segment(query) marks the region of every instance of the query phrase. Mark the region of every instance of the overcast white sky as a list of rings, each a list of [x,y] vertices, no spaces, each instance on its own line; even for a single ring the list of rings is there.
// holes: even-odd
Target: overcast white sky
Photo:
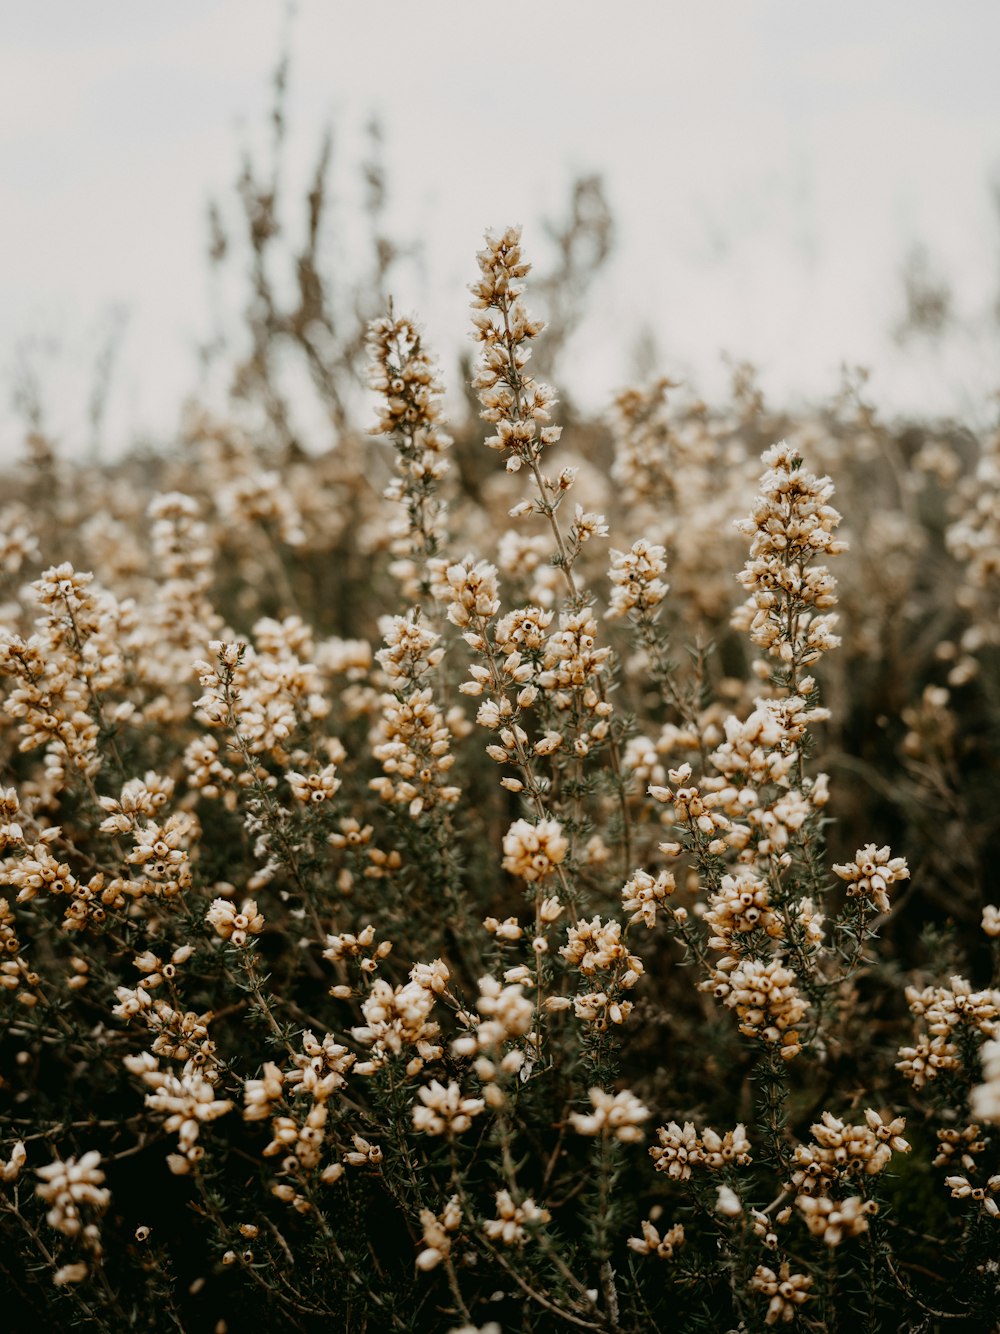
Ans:
[[[990,199],[990,179],[1000,176],[1000,6],[993,0],[682,0],[512,0],[488,7],[462,0],[300,0],[291,38],[290,180],[303,183],[327,118],[336,133],[336,179],[350,199],[371,114],[381,117],[396,231],[423,244],[424,264],[402,282],[399,301],[418,312],[446,361],[466,323],[466,292],[484,227],[522,221],[529,252],[542,215],[561,214],[574,173],[603,172],[616,216],[616,249],[568,368],[575,395],[598,408],[629,373],[629,354],[642,323],[654,329],[664,372],[688,374],[709,391],[723,380],[719,354],[754,360],[774,397],[832,394],[842,360],[873,366],[875,392],[890,408],[969,409],[1000,383],[997,339],[984,337],[982,320],[1000,285],[1000,225]],[[34,0],[0,9],[0,459],[19,452],[18,427],[7,406],[20,348],[28,347],[51,387],[50,420],[68,446],[85,440],[88,369],[111,307],[128,309],[127,333],[108,425],[108,448],[139,432],[167,439],[196,376],[193,345],[211,330],[205,251],[205,205],[235,180],[241,144],[260,138],[286,7],[274,0]],[[895,348],[886,333],[900,312],[900,258],[918,240],[955,284],[959,310],[974,327],[944,355]]]

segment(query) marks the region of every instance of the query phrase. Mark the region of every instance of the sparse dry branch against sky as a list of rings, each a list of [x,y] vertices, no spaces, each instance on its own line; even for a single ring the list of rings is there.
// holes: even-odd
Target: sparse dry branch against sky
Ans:
[[[263,149],[270,135],[261,97],[283,41],[290,55],[285,182],[289,225],[302,223],[301,205],[326,120],[334,125],[333,175],[349,206],[332,229],[343,261],[359,246],[360,162],[368,153],[364,128],[374,114],[383,125],[389,235],[420,254],[394,278],[402,305],[420,309],[450,366],[459,349],[465,251],[483,226],[522,221],[547,259],[543,219],[560,218],[573,177],[601,173],[615,220],[614,253],[598,281],[568,372],[575,395],[595,410],[625,377],[646,330],[672,366],[717,389],[726,380],[720,354],[760,365],[767,389],[781,397],[831,394],[842,361],[875,366],[881,393],[890,406],[966,411],[989,391],[996,356],[997,214],[990,186],[1000,168],[1000,101],[992,56],[1000,42],[1000,16],[991,4],[894,1],[824,5],[778,0],[669,3],[509,5],[502,26],[518,33],[514,49],[493,60],[499,37],[494,12],[454,0],[416,6],[377,0],[363,6],[302,0],[291,23],[272,0],[146,5],[123,0],[8,5],[0,19],[0,153],[5,185],[0,234],[4,288],[0,346],[7,383],[25,343],[55,384],[69,434],[113,306],[129,312],[106,429],[119,445],[139,431],[163,439],[176,427],[176,404],[192,383],[193,350],[232,309],[204,282],[205,206],[232,184],[241,145]],[[955,322],[932,358],[911,347],[903,356],[890,336],[905,314],[901,274],[919,249],[954,289]]]

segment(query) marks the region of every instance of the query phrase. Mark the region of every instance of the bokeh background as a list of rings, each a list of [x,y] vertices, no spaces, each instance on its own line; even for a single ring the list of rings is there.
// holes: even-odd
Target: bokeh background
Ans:
[[[444,0],[423,4],[177,0],[166,6],[123,0],[40,0],[0,11],[0,374],[0,462],[18,455],[26,393],[44,401],[47,428],[65,450],[116,453],[136,439],[169,442],[185,395],[226,392],[205,373],[197,350],[226,334],[238,350],[244,293],[237,259],[225,277],[209,277],[207,205],[231,210],[244,152],[268,159],[273,71],[287,55],[286,130],[281,169],[285,225],[294,236],[325,127],[332,129],[328,255],[348,273],[366,241],[364,165],[380,159],[386,186],[383,230],[407,255],[391,275],[398,306],[419,312],[452,380],[466,327],[466,290],[484,227],[523,222],[527,249],[543,264],[552,258],[545,223],[565,216],[574,179],[599,175],[613,220],[612,252],[589,293],[588,312],[560,366],[561,385],[586,411],[603,410],[615,388],[652,368],[694,381],[708,397],[730,378],[726,360],[752,360],[768,395],[788,404],[830,396],[844,362],[872,368],[871,395],[888,411],[958,415],[972,425],[988,418],[997,378],[1000,224],[996,188],[1000,164],[1000,9],[984,1],[887,0],[818,5],[769,0],[507,3],[497,8]],[[923,329],[912,330],[914,295]]]

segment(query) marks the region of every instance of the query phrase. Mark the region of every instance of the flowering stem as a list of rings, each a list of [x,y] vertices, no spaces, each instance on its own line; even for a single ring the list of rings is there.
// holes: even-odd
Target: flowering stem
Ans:
[[[225,723],[235,741],[261,814],[263,824],[280,849],[282,860],[296,885],[303,903],[308,911],[317,934],[322,938],[324,930],[300,869],[296,850],[289,840],[283,824],[282,813],[259,776],[257,760],[240,728],[240,716],[236,709],[240,697],[233,687],[233,668],[226,663],[220,679],[223,689],[223,701],[226,707]]]
[[[56,1258],[45,1244],[38,1232],[21,1212],[17,1200],[12,1205],[0,1200],[0,1208],[17,1219],[50,1269],[54,1272],[59,1268]],[[99,1327],[101,1323],[96,1313],[75,1288],[71,1295],[83,1312]],[[115,1302],[117,1313],[125,1320],[124,1313]]]
[[[264,1018],[275,1037],[285,1049],[288,1055],[294,1058],[296,1054],[288,1038],[287,1031],[278,1024],[263,989],[263,982],[256,969],[254,957],[251,949],[244,946],[239,951],[241,965],[246,976],[248,987],[253,997],[254,1007]]]
[[[783,1180],[787,1175],[791,1165],[785,1133],[788,1090],[787,1070],[783,1061],[777,1056],[770,1045],[761,1054],[756,1066],[758,1093],[758,1104],[767,1150],[773,1165]]]
[[[485,1235],[477,1233],[475,1241],[514,1281],[525,1294],[543,1308],[575,1326],[590,1330],[604,1331],[606,1326],[585,1319],[561,1306],[530,1285],[516,1270],[499,1248],[495,1247]],[[583,1286],[568,1268],[543,1232],[539,1231],[538,1236],[547,1257],[553,1261],[561,1274],[582,1294],[592,1308],[594,1303]],[[462,1205],[463,1213],[470,1218],[475,1218],[475,1209],[464,1187],[461,1176],[453,1178]]]
[[[543,796],[542,788],[534,772],[531,759],[517,732],[516,720],[511,718],[514,752],[518,766],[525,780],[525,788],[540,821],[552,818]],[[474,617],[473,621],[484,651],[490,674],[490,683],[495,698],[503,697],[506,693],[501,667],[493,644],[488,633],[488,626],[484,617]],[[578,919],[575,890],[571,888],[568,878],[561,864],[556,864],[555,873],[574,924]],[[536,913],[540,894],[536,896]]]
[[[557,504],[548,497],[548,490],[538,464],[539,450],[533,443],[525,452],[538,491],[541,511],[547,517],[557,549],[559,566],[566,582],[570,603],[575,608],[581,604],[582,596],[573,572],[574,559],[569,553],[556,516]],[[609,756],[617,785],[622,832],[622,872],[626,877],[632,865],[631,842],[631,817],[628,805],[619,747],[612,727],[608,732]],[[504,343],[507,351],[508,367],[508,380],[515,399],[515,419],[525,423],[530,419],[523,400],[523,381],[514,356],[515,341],[509,323],[511,299],[507,293],[499,293],[495,300],[504,322]],[[598,676],[596,683],[598,695],[603,704],[607,701],[605,682]]]
[[[69,599],[64,597],[63,602],[72,631],[73,644],[80,667],[81,678],[85,684],[90,705],[91,715],[98,726],[100,737],[107,739],[110,754],[118,774],[124,776],[125,771],[112,729],[108,727],[104,716],[102,702],[83,666],[83,640]]]

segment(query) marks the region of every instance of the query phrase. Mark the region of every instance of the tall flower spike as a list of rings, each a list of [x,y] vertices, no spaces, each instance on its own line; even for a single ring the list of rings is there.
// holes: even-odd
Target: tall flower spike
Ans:
[[[828,502],[834,488],[829,478],[816,476],[804,468],[801,453],[794,447],[781,441],[762,455],[766,470],[750,517],[736,522],[737,529],[751,537],[750,558],[737,578],[750,595],[746,604],[733,618],[740,628],[748,630],[752,641],[787,667],[792,685],[798,685],[798,670],[816,661],[823,653],[841,643],[833,631],[837,616],[829,610],[837,604],[836,583],[825,566],[811,564],[818,554],[835,555],[847,550],[847,543],[832,536],[842,517]]]
[[[394,438],[397,474],[384,493],[386,499],[401,504],[404,516],[392,525],[392,554],[397,558],[392,569],[407,596],[428,595],[431,586],[428,565],[444,546],[447,505],[437,494],[438,485],[449,467],[444,453],[453,442],[442,428],[440,401],[444,390],[416,327],[409,319],[394,317],[390,309],[389,316],[370,322],[367,345],[370,356],[369,383],[379,394],[378,419],[370,432]]]
[[[372,734],[373,755],[382,765],[384,776],[370,780],[369,786],[389,803],[407,807],[412,819],[440,803],[453,806],[460,799],[460,788],[449,784],[446,777],[455,760],[450,747],[451,732],[433,697],[429,676],[444,657],[438,634],[422,624],[412,609],[406,616],[386,619],[382,624],[385,647],[375,656],[387,677],[391,691],[381,695],[381,711]]]
[[[669,586],[660,577],[667,569],[664,547],[642,538],[636,541],[627,553],[611,548],[611,563],[609,578],[612,588],[609,606],[605,613],[606,619],[623,619],[632,614],[638,622],[650,617],[669,591]]]
[[[488,446],[507,456],[507,471],[516,471],[523,465],[536,463],[544,446],[553,444],[560,438],[561,428],[548,425],[556,399],[550,386],[534,381],[526,369],[531,353],[530,343],[544,330],[544,322],[530,318],[520,298],[524,288],[520,281],[532,267],[522,259],[520,227],[509,227],[500,237],[486,233],[486,246],[477,256],[481,274],[480,281],[469,286],[473,296],[475,339],[483,345],[479,370],[472,382],[482,405],[481,418],[496,425],[496,434],[486,440]]]

